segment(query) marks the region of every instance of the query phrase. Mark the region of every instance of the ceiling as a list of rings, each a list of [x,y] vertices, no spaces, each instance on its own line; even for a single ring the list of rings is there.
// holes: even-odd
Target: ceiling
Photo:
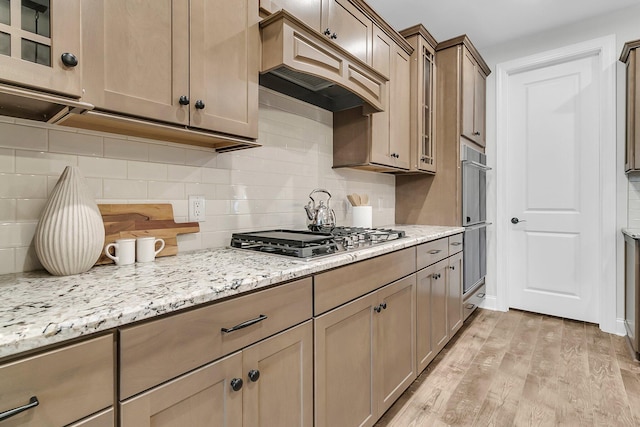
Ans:
[[[640,5],[640,0],[463,0],[366,0],[394,29],[400,30],[419,23],[423,24],[439,42],[466,33],[477,48],[489,47],[510,40],[537,33],[553,28],[579,21],[633,5]]]

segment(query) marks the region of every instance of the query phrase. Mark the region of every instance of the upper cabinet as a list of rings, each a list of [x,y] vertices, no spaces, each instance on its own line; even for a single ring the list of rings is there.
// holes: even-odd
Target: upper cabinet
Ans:
[[[636,124],[640,124],[640,109],[638,91],[640,87],[640,74],[637,63],[637,51],[640,46],[640,40],[636,40],[625,43],[621,55],[620,60],[626,64],[626,140],[625,163],[625,172],[632,172],[640,170],[640,132],[636,132]]]
[[[474,142],[482,147],[486,145],[485,139],[486,119],[485,109],[486,97],[486,77],[488,74],[479,63],[480,59],[476,59],[468,47],[463,45],[462,50],[462,119],[461,128],[463,136]]]
[[[252,139],[257,138],[259,46],[258,11],[257,0],[245,0],[238,2],[217,2],[209,0],[192,0],[188,2],[132,2],[125,0],[87,0],[82,2],[83,36],[83,54],[87,63],[84,73],[84,100],[95,105],[96,109],[113,112]]]
[[[410,172],[419,172],[436,173],[435,119],[435,77],[436,73],[435,60],[435,48],[437,43],[431,34],[421,25],[413,26],[400,32],[414,49],[411,60],[410,148]]]
[[[0,5],[0,71],[0,81],[25,87],[33,88],[79,98],[81,94],[81,70],[83,63],[80,40],[80,0],[66,0],[62,1],[40,0],[29,1],[19,0],[1,0]]]

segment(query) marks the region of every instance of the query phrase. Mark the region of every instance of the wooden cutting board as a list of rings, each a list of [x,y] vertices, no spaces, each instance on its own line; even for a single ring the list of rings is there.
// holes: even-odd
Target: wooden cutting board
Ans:
[[[173,216],[173,209],[171,204],[98,204],[103,219],[105,228],[105,241],[104,246],[120,238],[150,237],[161,238],[165,240],[165,247],[157,256],[169,256],[178,254],[177,234],[196,233],[200,231],[198,222],[176,223]],[[96,263],[96,265],[113,263],[113,261],[104,255],[104,251]]]

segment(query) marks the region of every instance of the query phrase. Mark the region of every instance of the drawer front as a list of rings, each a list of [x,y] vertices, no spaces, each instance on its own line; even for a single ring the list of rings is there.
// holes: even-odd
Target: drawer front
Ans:
[[[449,256],[450,256],[457,253],[462,251],[463,249],[463,234],[461,233],[449,237],[448,239],[449,245]]]
[[[114,409],[111,408],[107,410],[89,417],[83,420],[73,424],[68,427],[115,427]]]
[[[415,256],[415,246],[398,251],[322,273],[314,277],[314,312],[316,316],[357,298],[396,280],[406,276],[416,271]]]
[[[0,366],[0,412],[24,406],[29,403],[31,397],[36,397],[39,405],[0,422],[1,427],[24,426],[60,426],[69,424],[113,405],[114,385],[114,342],[112,334],[6,364]]]
[[[475,311],[485,298],[486,285],[484,283],[468,296],[466,296],[463,304],[464,316],[465,320]]]
[[[312,314],[312,278],[307,278],[184,313],[121,330],[120,354],[121,358],[121,381],[120,400],[124,399],[251,344],[310,318]],[[249,325],[233,330],[234,326]]]
[[[449,242],[448,238],[445,238],[433,241],[422,244],[417,247],[417,268],[418,270],[426,267],[448,257],[449,253]]]

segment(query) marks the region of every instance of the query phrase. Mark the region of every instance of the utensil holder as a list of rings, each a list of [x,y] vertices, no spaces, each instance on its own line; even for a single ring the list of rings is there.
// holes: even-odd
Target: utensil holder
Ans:
[[[353,211],[352,226],[357,227],[372,228],[372,206],[353,206]]]

